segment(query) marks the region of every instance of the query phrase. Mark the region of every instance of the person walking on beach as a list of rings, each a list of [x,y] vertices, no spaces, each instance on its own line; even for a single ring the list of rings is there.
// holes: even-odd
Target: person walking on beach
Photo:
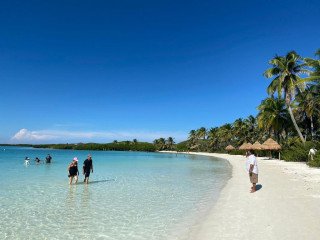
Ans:
[[[69,180],[69,184],[71,185],[74,177],[75,179],[75,185],[78,181],[78,177],[79,173],[78,168],[78,161],[77,157],[74,157],[72,162],[69,164],[68,168],[69,176],[68,174]]]
[[[313,161],[313,159],[317,151],[317,149],[313,148],[312,147],[309,151],[308,155],[311,161]]]
[[[90,172],[90,170],[92,174],[93,172],[93,167],[92,158],[90,154],[89,154],[87,159],[84,161],[83,166],[83,175],[85,175],[85,177],[84,181],[87,185],[89,181]]]
[[[256,190],[256,185],[258,181],[258,169],[257,160],[254,154],[253,150],[249,150],[247,153],[248,156],[246,162],[246,167],[248,174],[249,172],[249,177],[250,181],[252,184],[251,191],[249,192],[254,193]]]

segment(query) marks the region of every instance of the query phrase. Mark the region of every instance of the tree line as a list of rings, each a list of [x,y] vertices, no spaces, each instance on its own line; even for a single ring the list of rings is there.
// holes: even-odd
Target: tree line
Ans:
[[[266,90],[268,96],[259,103],[261,104],[257,107],[258,113],[256,117],[251,115],[246,118],[241,118],[237,119],[232,123],[227,123],[219,127],[214,127],[207,129],[203,127],[189,132],[188,140],[177,145],[177,148],[198,151],[206,151],[215,152],[224,151],[225,147],[230,144],[237,147],[246,142],[253,142],[258,141],[262,142],[271,137],[280,143],[283,147],[285,152],[289,152],[294,149],[304,149],[303,153],[307,156],[307,148],[319,146],[320,132],[320,49],[315,54],[315,58],[304,58],[294,51],[289,52],[284,56],[276,56],[269,61],[270,66],[262,75],[268,79],[271,79],[270,83]],[[320,156],[319,158],[319,167],[320,165]],[[301,155],[297,154],[304,160]]]
[[[137,139],[132,140],[134,141],[123,141],[117,142],[119,141],[115,140],[111,143],[88,143],[66,144],[47,144],[31,145],[35,148],[45,148],[60,149],[81,150],[88,150],[109,151],[139,151],[152,152],[156,151],[154,144],[146,142],[140,142],[139,143]]]

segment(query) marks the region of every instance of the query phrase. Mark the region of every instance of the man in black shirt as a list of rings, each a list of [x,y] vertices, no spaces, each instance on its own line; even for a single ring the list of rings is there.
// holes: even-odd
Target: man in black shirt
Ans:
[[[50,154],[48,154],[46,158],[46,163],[51,163],[51,160],[52,158]]]
[[[90,170],[92,174],[93,172],[93,168],[92,159],[91,155],[88,155],[88,158],[84,161],[83,166],[83,175],[85,175],[85,177],[84,182],[88,184],[89,180],[90,172]]]

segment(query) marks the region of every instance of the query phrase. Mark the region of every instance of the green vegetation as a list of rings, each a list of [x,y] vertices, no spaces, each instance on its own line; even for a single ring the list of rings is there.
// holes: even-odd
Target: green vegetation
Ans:
[[[90,143],[68,144],[49,144],[33,145],[33,147],[38,148],[42,148],[63,149],[81,150],[85,150],[118,151],[139,151],[152,152],[156,150],[155,146],[153,144],[145,142],[139,142],[135,139],[134,141],[122,141],[124,142],[113,141],[113,143],[107,143],[103,144],[95,143]]]
[[[282,146],[282,159],[289,161],[305,161],[311,166],[320,166],[320,151],[316,155],[313,161],[308,161],[308,153],[310,148],[314,147],[320,150],[320,84],[320,49],[316,53],[316,59],[302,57],[293,51],[290,52],[284,56],[277,56],[269,61],[270,68],[265,71],[263,75],[271,81],[267,89],[268,97],[262,100],[260,104],[257,108],[259,111],[256,117],[250,116],[244,119],[240,118],[231,123],[227,123],[219,127],[215,127],[208,129],[203,127],[189,132],[188,140],[180,143],[176,145],[176,149],[180,151],[196,151],[219,152],[226,152],[225,147],[230,144],[237,148],[245,142],[253,142],[258,141],[263,142],[270,137],[279,142]],[[238,150],[233,150],[228,153],[235,154],[244,153]],[[261,151],[258,155],[269,155],[269,152]],[[277,153],[273,153],[275,157]]]
[[[176,150],[175,142],[174,141],[172,137],[168,137],[167,139],[163,138],[155,139],[153,142],[154,145],[157,151],[167,150],[171,151],[172,150]]]
[[[320,167],[320,153],[317,153],[314,158],[313,160],[308,161],[308,165],[312,167]]]
[[[320,62],[320,49],[316,53],[316,58],[304,58],[292,51],[283,56],[276,56],[269,61],[270,68],[266,70],[263,74],[266,78],[271,79],[270,83],[267,89],[268,96],[262,100],[260,104],[257,108],[259,112],[256,117],[251,115],[244,119],[240,118],[231,123],[227,123],[219,127],[214,127],[207,129],[203,127],[189,132],[188,140],[175,144],[173,137],[155,139],[153,143],[139,142],[136,140],[119,142],[115,139],[112,143],[100,144],[95,143],[77,144],[64,144],[34,145],[33,147],[64,149],[87,150],[143,151],[156,151],[167,150],[190,151],[225,152],[225,146],[230,145],[237,147],[246,142],[253,142],[258,141],[263,142],[270,137],[274,139],[283,146],[281,153],[283,159],[287,161],[302,161],[306,162],[311,166],[320,167]],[[311,147],[315,147],[319,150],[312,161],[308,157],[308,152]],[[232,154],[244,153],[236,149],[228,152]],[[269,152],[261,151],[259,156],[269,155]],[[275,157],[277,153],[273,153]]]

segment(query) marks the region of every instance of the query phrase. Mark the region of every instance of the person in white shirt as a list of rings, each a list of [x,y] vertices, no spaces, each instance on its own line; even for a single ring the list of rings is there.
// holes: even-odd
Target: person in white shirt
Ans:
[[[313,158],[315,155],[317,151],[315,148],[311,148],[309,151],[309,154],[308,154],[311,160],[313,160]]]
[[[250,149],[247,153],[247,157],[248,155],[246,162],[246,169],[249,174],[249,178],[251,183],[252,183],[251,191],[250,192],[252,193],[256,191],[256,185],[258,181],[258,169],[257,160],[255,156],[253,151],[251,150]]]

